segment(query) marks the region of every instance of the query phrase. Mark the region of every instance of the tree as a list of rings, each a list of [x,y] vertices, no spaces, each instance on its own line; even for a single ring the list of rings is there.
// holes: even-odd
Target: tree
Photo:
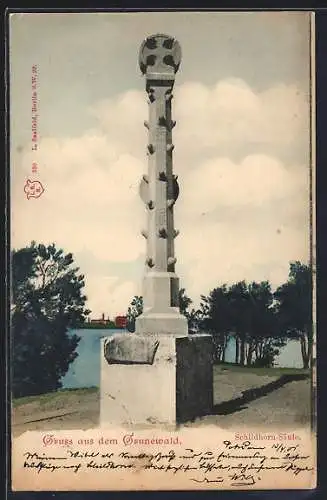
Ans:
[[[234,336],[235,344],[235,363],[243,365],[250,365],[254,362],[262,365],[272,365],[274,357],[278,354],[278,346],[282,345],[282,339],[276,339],[275,316],[273,305],[273,296],[269,282],[253,283],[248,284],[243,280],[229,287],[225,284],[212,290],[208,297],[201,295],[201,329],[211,334],[215,348],[215,360],[224,362],[226,349],[230,339]]]
[[[249,322],[247,340],[247,365],[255,364],[257,366],[263,366],[268,367],[273,366],[275,357],[279,354],[279,348],[285,345],[285,340],[278,329],[277,324],[276,308],[274,306],[274,297],[272,292],[270,283],[266,280],[259,283],[253,282],[248,285],[249,300],[249,314],[248,318]],[[253,363],[253,356],[256,357]]]
[[[36,394],[55,390],[61,387],[60,379],[67,371],[71,362],[77,357],[76,350],[79,340],[78,336],[69,334],[68,330],[75,327],[84,322],[90,311],[85,308],[86,297],[82,292],[84,285],[84,276],[78,273],[79,268],[73,266],[73,257],[71,253],[65,254],[62,249],[57,249],[54,244],[46,246],[32,242],[30,246],[12,252],[12,315],[11,319],[12,333],[12,370],[13,392],[14,397]]]
[[[191,298],[187,296],[185,289],[186,288],[181,288],[179,291],[179,307],[181,314],[186,315],[188,311],[189,306],[192,304],[192,300]]]
[[[276,312],[273,303],[273,296],[270,283],[267,281],[246,283],[244,280],[231,286],[230,290],[232,329],[235,338],[236,348],[236,362],[242,365],[273,366],[275,356],[279,354],[279,348],[286,343],[281,337],[276,327]]]
[[[290,265],[288,281],[277,289],[274,295],[277,302],[277,308],[280,327],[289,338],[296,338],[300,340],[302,358],[303,360],[303,367],[307,368],[311,365],[312,357],[313,338],[312,317],[312,273],[310,267],[298,261],[292,261]]]
[[[228,295],[230,303],[231,331],[233,331],[235,339],[236,351],[235,361],[241,365],[245,365],[246,359],[246,344],[248,332],[248,321],[250,300],[246,283],[244,280],[230,286]]]
[[[138,316],[143,313],[143,297],[141,296],[134,296],[128,308],[127,315],[127,330],[131,332],[135,332],[135,321]]]
[[[189,308],[193,302],[191,298],[187,296],[185,288],[181,288],[179,291],[179,298],[178,296],[179,303],[179,307],[180,313],[184,315],[187,319],[188,323],[188,328],[190,334],[195,333],[198,331],[200,311],[193,308],[189,309]]]
[[[225,362],[225,352],[232,328],[230,292],[226,284],[223,285],[212,290],[208,296],[201,295],[200,314],[201,318],[200,325],[201,330],[211,334],[213,338],[214,350],[214,360]]]

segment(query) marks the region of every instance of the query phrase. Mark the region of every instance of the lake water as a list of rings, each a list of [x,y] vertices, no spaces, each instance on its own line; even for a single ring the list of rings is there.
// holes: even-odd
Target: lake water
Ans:
[[[126,330],[112,329],[79,329],[77,330],[72,330],[72,334],[78,335],[81,339],[76,350],[78,356],[71,365],[67,373],[62,379],[63,388],[75,388],[95,386],[100,386],[100,339],[114,334],[115,333],[122,333]]]
[[[113,330],[105,329],[81,329],[77,330],[72,330],[72,333],[76,333],[81,339],[77,348],[78,355],[66,374],[62,379],[63,388],[75,388],[95,386],[100,386],[100,339],[117,333],[122,333],[127,331],[117,329]],[[302,368],[302,362],[300,346],[299,341],[289,341],[287,345],[281,349],[280,355],[276,359],[276,366]],[[234,362],[235,352],[235,340],[231,339],[226,350],[226,362]]]

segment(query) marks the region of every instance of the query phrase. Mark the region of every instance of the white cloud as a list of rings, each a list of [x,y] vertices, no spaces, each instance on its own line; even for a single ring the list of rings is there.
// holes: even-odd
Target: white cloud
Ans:
[[[244,81],[237,79],[229,79],[218,82],[214,87],[208,87],[200,83],[192,82],[182,85],[176,89],[175,115],[178,121],[176,129],[175,140],[177,144],[188,144],[190,160],[195,153],[197,162],[204,148],[211,148],[228,147],[231,155],[236,150],[241,151],[245,148],[252,147],[254,153],[258,147],[264,146],[267,152],[278,154],[282,154],[290,148],[298,148],[301,141],[308,141],[309,111],[308,97],[294,85],[279,85],[259,93],[255,93]]]
[[[142,122],[147,119],[147,105],[144,92],[132,90],[113,98],[102,100],[90,109],[90,113],[98,119],[100,128],[102,132],[115,146],[116,150],[122,153],[129,153],[143,159],[144,155],[147,134]]]
[[[90,250],[96,258],[118,261],[127,261],[136,259],[143,248],[143,242],[137,228],[144,209],[138,201],[138,183],[143,170],[143,163],[126,153],[116,156],[111,155],[112,149],[102,137],[85,135],[78,139],[48,140],[41,141],[38,157],[40,169],[40,178],[46,190],[40,199],[28,200],[23,197],[24,172],[28,172],[31,162],[28,154],[24,159],[23,170],[16,173],[14,177],[14,190],[13,219],[14,245],[21,245],[33,238],[37,240],[55,241],[73,251]]]
[[[303,166],[288,168],[279,160],[265,155],[251,155],[244,158],[238,165],[228,158],[222,158],[216,157],[202,163],[200,168],[192,170],[185,178],[183,182],[183,191],[182,204],[183,212],[207,212],[222,206],[232,207],[243,206],[260,209],[261,204],[275,202],[293,197],[300,198],[300,204],[303,203],[303,192],[307,192],[309,169],[306,170]]]
[[[222,223],[206,223],[204,216],[202,222],[185,228],[176,247],[178,256],[186,256],[189,263],[188,273],[183,273],[183,285],[188,291],[191,297],[198,298],[200,293],[207,294],[213,288],[223,283],[231,283],[244,279],[248,281],[255,280],[259,281],[269,279],[274,287],[288,278],[288,262],[295,259],[306,260],[308,250],[308,239],[302,230],[298,230],[281,225],[278,214],[274,222],[270,221],[260,224],[251,221],[248,215],[240,216],[237,223],[228,223],[228,219]],[[186,265],[183,261],[183,271]]]
[[[174,131],[174,141],[176,145],[175,168],[181,182],[181,195],[175,210],[176,226],[182,230],[176,242],[178,264],[177,271],[181,276],[181,283],[194,299],[221,282],[242,279],[269,279],[276,284],[287,277],[289,259],[306,259],[308,248],[307,214],[308,196],[308,168],[303,157],[299,163],[296,153],[306,147],[307,106],[306,97],[293,86],[279,85],[257,95],[244,81],[232,79],[219,82],[212,88],[196,82],[187,83],[176,88],[173,106],[178,125]],[[26,200],[22,187],[27,177],[31,177],[32,154],[14,155],[12,162],[12,245],[18,247],[32,241],[55,242],[66,250],[75,253],[88,251],[94,258],[114,262],[132,262],[145,252],[145,242],[138,232],[146,224],[144,208],[138,196],[138,181],[147,168],[145,152],[147,133],[142,124],[147,117],[146,99],[144,92],[131,91],[111,99],[97,103],[91,110],[99,121],[97,129],[88,130],[80,137],[42,138],[37,156],[40,179],[46,189],[41,198]],[[132,296],[140,291],[140,285],[120,276],[100,277],[90,272],[86,278],[90,308],[98,314],[108,311],[112,314],[124,312]],[[296,152],[292,164],[284,159],[285,150],[289,157]]]
[[[139,292],[136,284],[130,281],[121,282],[118,277],[104,276],[86,276],[85,280],[86,284],[85,289],[86,294],[89,298],[88,302],[88,306],[91,311],[91,317],[100,317],[104,313],[106,317],[109,316],[112,320],[116,315],[125,314],[127,311],[127,307],[129,304],[132,297]]]

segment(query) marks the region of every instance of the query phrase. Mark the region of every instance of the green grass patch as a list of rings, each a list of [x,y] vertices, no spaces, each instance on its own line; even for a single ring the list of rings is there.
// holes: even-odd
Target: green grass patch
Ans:
[[[80,395],[85,395],[94,393],[100,390],[96,387],[88,387],[86,388],[81,388],[73,389],[75,388],[67,389],[60,389],[57,391],[52,392],[38,395],[28,396],[17,398],[12,399],[12,404],[14,408],[18,407],[22,405],[31,403],[36,402],[42,405],[46,404],[50,402],[67,394]]]

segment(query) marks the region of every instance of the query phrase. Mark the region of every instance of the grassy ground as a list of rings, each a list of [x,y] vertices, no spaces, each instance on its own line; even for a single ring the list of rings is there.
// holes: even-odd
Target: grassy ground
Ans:
[[[62,399],[64,397],[68,397],[73,394],[81,396],[99,392],[97,387],[86,387],[88,388],[68,389],[61,389],[55,392],[45,393],[45,394],[16,398],[12,400],[12,406],[15,408],[19,407],[19,406],[31,403],[36,402],[41,406],[44,406],[51,402]]]
[[[185,424],[191,426],[215,425],[226,428],[233,427],[284,427],[291,428],[309,426],[311,417],[311,384],[308,370],[288,368],[262,368],[242,367],[230,364],[220,364],[214,366],[214,408],[212,414]],[[97,426],[99,413],[99,390],[95,387],[77,389],[67,389],[42,395],[19,398],[13,400],[12,417],[12,429],[14,435],[18,435],[27,430],[53,430],[62,428],[71,429],[77,428],[85,429]]]

